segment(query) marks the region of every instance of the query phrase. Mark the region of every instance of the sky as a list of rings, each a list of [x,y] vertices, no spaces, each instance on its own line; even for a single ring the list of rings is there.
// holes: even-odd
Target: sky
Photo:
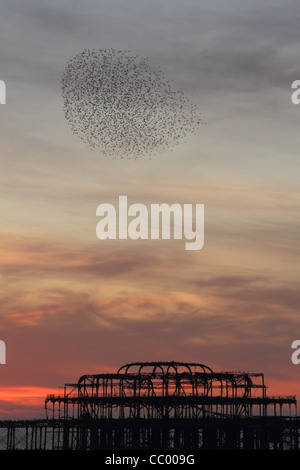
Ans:
[[[1,165],[0,178],[1,209],[0,254],[0,339],[6,343],[7,363],[0,366],[0,419],[23,417],[44,417],[44,399],[48,393],[57,393],[65,383],[76,382],[81,375],[114,371],[127,362],[170,360],[200,362],[216,370],[263,372],[271,395],[300,395],[299,367],[291,362],[291,343],[300,336],[299,245],[300,220],[299,159],[300,108],[291,102],[291,83],[300,78],[299,6],[297,1],[219,0],[101,0],[73,1],[1,0],[0,35],[0,79],[6,82],[7,103],[0,106]],[[92,151],[72,133],[63,111],[61,77],[68,61],[85,49],[106,49],[125,50],[140,57],[147,57],[151,67],[162,69],[166,77],[198,106],[205,125],[171,151],[167,150],[154,158],[141,156],[138,160],[105,158],[100,148]],[[205,205],[205,240],[203,250],[186,251],[182,240],[99,240],[96,235],[96,207],[103,203],[117,204],[119,195],[127,195],[129,203],[200,203]]]

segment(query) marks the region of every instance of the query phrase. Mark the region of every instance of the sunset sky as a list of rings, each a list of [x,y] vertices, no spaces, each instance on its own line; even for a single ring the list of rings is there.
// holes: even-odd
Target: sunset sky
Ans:
[[[300,401],[300,367],[291,363],[291,342],[300,338],[299,242],[300,226],[300,163],[300,108],[291,103],[291,83],[300,78],[300,12],[297,0],[278,1],[238,0],[99,0],[75,1],[1,0],[0,21],[0,79],[6,82],[8,103],[0,106],[1,159],[0,186],[1,193],[0,272],[1,289],[0,336],[7,348],[7,365],[0,365],[0,418],[44,417],[44,399],[47,393],[57,393],[66,382],[75,382],[83,374],[115,371],[124,363],[138,361],[172,360],[200,362],[216,370],[238,370],[264,373],[270,394],[296,395]],[[100,149],[91,151],[72,132],[64,116],[61,88],[61,77],[68,61],[86,48],[126,50],[137,56],[146,57],[153,68],[160,67],[166,76],[198,106],[205,124],[172,151],[166,151],[152,159],[142,157],[136,160],[104,158]],[[127,195],[129,203],[200,203],[205,205],[205,241],[202,251],[185,251],[183,240],[99,240],[96,235],[96,207],[102,203],[117,203],[119,195]]]

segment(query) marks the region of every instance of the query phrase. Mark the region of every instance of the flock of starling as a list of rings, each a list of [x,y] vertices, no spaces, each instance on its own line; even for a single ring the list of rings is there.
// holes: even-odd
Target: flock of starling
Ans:
[[[191,103],[182,90],[173,89],[171,82],[166,80],[161,70],[155,70],[148,64],[148,59],[132,56],[127,52],[110,49],[102,50],[84,50],[69,61],[62,75],[62,90],[65,116],[73,132],[91,149],[98,148],[104,156],[115,158],[131,158],[135,159],[142,156],[154,156],[166,149],[171,149],[183,141],[188,133],[194,132],[198,129],[201,122],[200,115],[195,105]]]

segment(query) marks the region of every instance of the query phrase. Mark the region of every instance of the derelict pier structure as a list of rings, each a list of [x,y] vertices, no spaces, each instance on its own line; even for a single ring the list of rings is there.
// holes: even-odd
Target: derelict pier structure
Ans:
[[[244,372],[216,372],[201,363],[171,362],[138,362],[124,365],[117,372],[82,376],[77,383],[65,384],[62,394],[48,395],[45,401],[46,418],[42,420],[0,422],[0,448],[44,449],[85,450],[178,450],[233,449],[237,450],[286,449],[300,449],[300,420],[297,416],[297,404],[295,396],[276,397],[268,395],[263,374]]]

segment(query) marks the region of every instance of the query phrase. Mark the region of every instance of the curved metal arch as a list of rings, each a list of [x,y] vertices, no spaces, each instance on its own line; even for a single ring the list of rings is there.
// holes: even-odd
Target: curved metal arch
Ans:
[[[125,374],[127,374],[130,368],[135,367],[133,366],[138,366],[138,373],[142,373],[142,369],[145,367],[154,367],[154,371],[159,366],[164,373],[163,369],[164,365],[167,369],[167,374],[170,367],[174,367],[177,373],[176,367],[180,366],[188,368],[191,374],[193,374],[191,367],[196,367],[201,369],[203,373],[213,373],[213,371],[210,367],[200,363],[189,362],[173,361],[148,361],[144,362],[138,362],[128,363],[122,366],[118,369],[117,373],[121,373],[125,368]]]
[[[155,396],[155,388],[153,382],[152,383],[151,377],[143,377],[138,379],[139,380],[138,385],[139,396],[141,396],[140,394],[142,390],[145,391],[147,391],[147,396]],[[145,383],[146,387],[142,387]]]

